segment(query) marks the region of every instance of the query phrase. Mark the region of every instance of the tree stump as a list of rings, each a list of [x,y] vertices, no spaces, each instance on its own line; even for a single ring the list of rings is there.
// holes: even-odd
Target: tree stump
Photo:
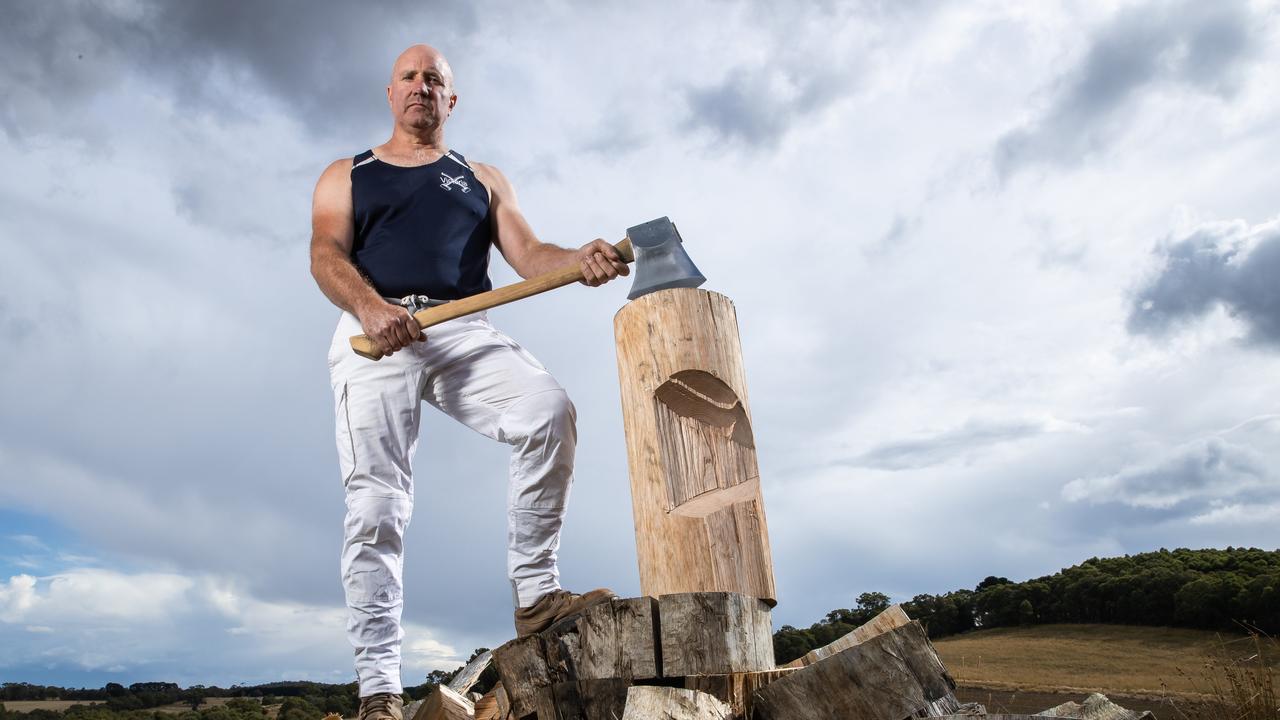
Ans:
[[[776,594],[736,318],[732,303],[725,296],[698,289],[680,288],[649,293],[623,306],[614,319],[642,593],[654,597],[681,592],[737,592],[775,604]]]
[[[661,596],[658,600],[662,671],[663,677],[751,672],[775,669],[769,606],[761,600],[730,592],[684,593]]]
[[[756,720],[896,720],[952,714],[960,706],[954,695],[955,684],[938,657],[919,622],[913,622],[878,635],[775,681],[755,694],[754,711]]]
[[[659,615],[656,600],[649,597],[614,599],[589,607],[578,621],[580,652],[576,676],[582,680],[620,678],[629,680],[659,677],[661,666],[657,629]]]

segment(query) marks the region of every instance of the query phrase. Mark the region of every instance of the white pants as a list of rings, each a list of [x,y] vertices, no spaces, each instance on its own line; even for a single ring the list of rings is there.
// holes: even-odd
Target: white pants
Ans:
[[[540,596],[559,587],[556,551],[571,482],[576,439],[574,407],[557,381],[525,350],[490,324],[482,312],[428,328],[426,340],[375,362],[355,355],[347,339],[363,330],[354,315],[342,313],[328,356],[336,409],[337,444],[347,506],[341,569],[348,609],[347,635],[354,648],[360,697],[385,692],[400,693],[403,536],[411,517],[414,490],[411,466],[418,438],[421,401],[427,402],[481,434],[513,446],[508,489],[508,572],[517,608],[529,606]],[[447,492],[450,479],[441,478],[437,490]]]

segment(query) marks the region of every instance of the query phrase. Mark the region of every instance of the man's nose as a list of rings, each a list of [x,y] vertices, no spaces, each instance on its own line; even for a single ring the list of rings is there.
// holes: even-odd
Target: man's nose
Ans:
[[[429,95],[430,91],[428,83],[425,81],[421,84],[420,91],[425,95]]]

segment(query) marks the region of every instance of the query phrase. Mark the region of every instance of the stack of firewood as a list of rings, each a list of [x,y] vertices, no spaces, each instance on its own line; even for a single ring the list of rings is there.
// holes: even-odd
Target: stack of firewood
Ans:
[[[953,693],[954,685],[920,625],[895,606],[850,634],[782,668],[775,667],[769,605],[737,593],[711,592],[611,600],[540,633],[506,643],[491,654],[501,680],[491,692],[475,701],[465,695],[489,657],[478,658],[448,687],[442,687],[408,715],[413,720],[452,720],[456,718],[486,718],[490,720],[779,720],[839,719],[890,720],[949,715],[962,710]]]

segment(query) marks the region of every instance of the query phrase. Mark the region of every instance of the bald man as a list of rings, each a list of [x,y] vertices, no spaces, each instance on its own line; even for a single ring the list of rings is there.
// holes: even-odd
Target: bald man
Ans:
[[[477,312],[421,331],[411,316],[417,309],[491,290],[487,269],[491,244],[524,279],[573,263],[582,269],[585,284],[597,286],[629,272],[614,248],[600,238],[572,250],[539,241],[520,211],[512,185],[496,167],[469,160],[446,144],[443,129],[458,100],[449,63],[437,49],[418,44],[397,58],[386,93],[394,127],[386,143],[327,166],[314,194],[311,269],[320,290],[343,311],[327,355],[336,405],[337,443],[347,507],[341,569],[349,615],[346,631],[355,651],[362,720],[402,720],[400,675],[403,533],[410,520],[414,494],[412,469],[423,399],[473,430],[512,446],[508,491],[508,574],[512,585],[517,635],[528,635],[613,595],[602,588],[580,595],[559,588],[556,550],[571,483],[576,440],[575,409],[559,383],[531,355]],[[347,338],[363,331],[387,356],[376,363],[353,354]],[[447,492],[450,478],[440,478],[434,487]]]

